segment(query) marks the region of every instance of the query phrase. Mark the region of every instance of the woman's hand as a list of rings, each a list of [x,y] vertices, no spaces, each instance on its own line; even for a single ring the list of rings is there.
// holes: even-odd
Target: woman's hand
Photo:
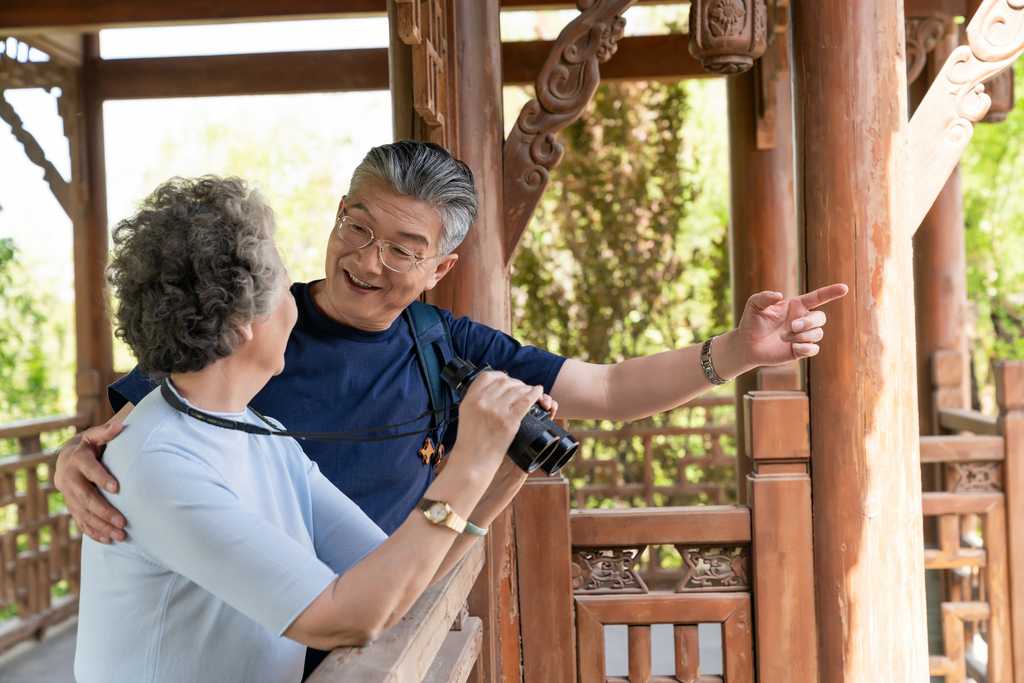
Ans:
[[[783,300],[783,294],[776,292],[763,292],[750,296],[737,329],[738,336],[746,356],[746,363],[751,366],[773,366],[816,355],[819,350],[817,343],[824,337],[822,328],[826,321],[824,312],[810,310],[843,296],[849,291],[845,284],[833,284],[797,297]]]
[[[522,420],[532,405],[540,401],[544,397],[542,387],[528,385],[503,373],[491,371],[480,374],[473,382],[459,409],[459,430],[456,442],[449,457],[460,459],[463,463],[476,465],[489,479],[497,472]],[[557,405],[548,397],[549,405]]]

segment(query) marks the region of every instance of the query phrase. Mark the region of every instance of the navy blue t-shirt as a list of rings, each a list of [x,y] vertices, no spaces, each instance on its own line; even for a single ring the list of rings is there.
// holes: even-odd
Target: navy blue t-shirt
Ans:
[[[324,317],[313,305],[309,284],[295,283],[291,290],[298,304],[298,318],[287,345],[285,370],[266,384],[249,405],[261,413],[278,419],[289,430],[307,432],[346,432],[405,422],[429,410],[429,391],[416,354],[412,330],[404,317],[399,317],[386,331],[366,332],[338,324]],[[327,478],[362,508],[389,535],[408,517],[433,478],[432,470],[418,455],[426,437],[425,433],[388,441],[354,443],[299,440],[300,445]],[[454,354],[478,365],[485,363],[531,385],[542,385],[548,394],[565,359],[534,347],[523,346],[506,334],[465,318],[454,319],[449,311],[438,309],[451,326]],[[108,398],[116,414],[127,402],[137,405],[156,385],[138,367],[108,388]],[[429,416],[409,425],[371,435],[375,436],[416,431],[432,427]]]

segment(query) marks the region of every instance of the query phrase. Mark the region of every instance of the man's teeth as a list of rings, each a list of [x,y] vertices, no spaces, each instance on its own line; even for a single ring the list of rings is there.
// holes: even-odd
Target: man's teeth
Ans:
[[[347,272],[349,276],[356,285],[365,288],[372,289],[376,288],[376,287],[359,279],[350,272]]]

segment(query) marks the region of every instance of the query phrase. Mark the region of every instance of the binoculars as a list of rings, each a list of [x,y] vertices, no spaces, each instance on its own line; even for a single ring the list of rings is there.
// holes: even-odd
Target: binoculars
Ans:
[[[550,413],[535,403],[523,419],[507,454],[517,466],[529,473],[539,468],[549,476],[556,474],[572,457],[579,447],[579,442],[570,434],[550,419]],[[483,372],[494,369],[487,364],[477,367],[470,362],[456,357],[441,370],[441,377],[456,393],[460,399],[464,398],[472,382]]]

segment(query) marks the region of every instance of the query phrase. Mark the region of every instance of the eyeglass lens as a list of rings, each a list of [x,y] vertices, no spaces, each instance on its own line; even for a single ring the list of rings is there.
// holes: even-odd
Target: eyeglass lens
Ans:
[[[406,272],[414,265],[415,259],[413,255],[399,246],[387,241],[381,240],[378,251],[383,265],[396,272]],[[357,224],[345,216],[340,220],[339,232],[343,241],[353,247],[359,249],[365,248],[375,241],[375,237],[370,229]]]

